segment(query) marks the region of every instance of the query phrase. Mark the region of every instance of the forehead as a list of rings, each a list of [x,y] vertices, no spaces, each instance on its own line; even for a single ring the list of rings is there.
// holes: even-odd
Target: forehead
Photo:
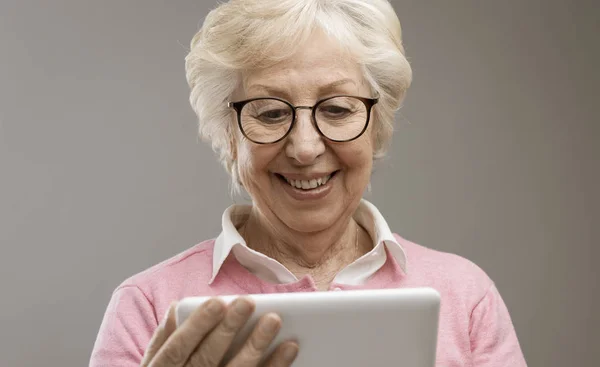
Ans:
[[[331,39],[320,32],[315,32],[293,57],[266,68],[247,71],[244,75],[243,82],[243,90],[246,97],[253,97],[268,94],[279,94],[286,97],[299,96],[314,97],[318,94],[325,94],[331,92],[359,93],[364,87],[365,83],[361,67],[355,60],[348,51],[343,49],[337,41]]]

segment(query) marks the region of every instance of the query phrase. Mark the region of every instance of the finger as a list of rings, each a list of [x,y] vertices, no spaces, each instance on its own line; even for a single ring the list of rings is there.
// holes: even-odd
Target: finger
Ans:
[[[257,366],[264,355],[267,349],[277,334],[281,326],[281,320],[279,316],[273,313],[269,313],[262,317],[246,342],[240,351],[227,366],[233,367],[246,367]]]
[[[176,310],[177,302],[173,302],[170,308],[165,321],[164,326],[166,332],[169,336],[174,333],[177,328],[176,317]]]
[[[266,362],[264,367],[286,367],[291,366],[298,354],[299,348],[296,342],[289,341],[281,344],[276,349]]]
[[[225,306],[222,300],[214,298],[206,302],[191,314],[189,318],[169,336],[152,361],[151,366],[172,367],[180,367],[184,365],[197,346],[208,333],[222,320],[225,310]]]
[[[192,355],[186,366],[203,366],[210,367],[219,365],[235,337],[248,320],[254,311],[255,305],[252,299],[245,297],[235,299],[229,307],[222,322],[205,338],[197,349]]]
[[[146,367],[154,357],[160,348],[175,329],[169,325],[169,319],[173,318],[174,320],[175,314],[175,309],[178,302],[172,302],[163,319],[155,331],[144,354],[141,366]]]

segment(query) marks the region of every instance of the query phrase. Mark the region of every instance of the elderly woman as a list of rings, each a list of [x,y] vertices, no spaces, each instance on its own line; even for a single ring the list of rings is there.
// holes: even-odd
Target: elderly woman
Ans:
[[[252,200],[252,206],[234,205],[223,212],[221,234],[126,280],[115,290],[105,315],[91,358],[91,366],[218,366],[234,336],[253,313],[253,301],[241,296],[228,306],[215,297],[203,305],[179,328],[175,329],[173,303],[183,297],[433,286],[442,296],[437,359],[438,366],[526,366],[511,320],[495,284],[474,264],[458,256],[427,249],[393,234],[377,207],[361,198],[369,183],[375,159],[383,155],[392,133],[394,116],[411,82],[411,70],[402,46],[400,22],[387,0],[230,0],[209,13],[201,29],[194,37],[185,64],[191,103],[198,116],[200,135],[211,143],[232,178],[233,188],[246,190]],[[279,329],[282,320],[275,314],[264,315],[237,356],[230,362],[231,366],[256,366]],[[289,366],[302,346],[290,341],[279,345],[268,361],[271,366]]]

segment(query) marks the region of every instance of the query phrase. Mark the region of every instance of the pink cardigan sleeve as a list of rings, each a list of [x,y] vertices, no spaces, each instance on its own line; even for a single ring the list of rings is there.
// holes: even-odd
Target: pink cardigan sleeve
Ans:
[[[139,366],[143,357],[145,349],[158,325],[158,321],[153,306],[146,296],[138,287],[129,285],[117,288],[113,294],[106,311],[91,355],[90,367],[130,367]]]
[[[482,299],[474,308],[471,316],[470,325],[470,335],[473,366],[480,367],[503,367],[507,366],[516,367],[526,367],[526,363],[519,344],[513,324],[506,306],[501,297],[496,287],[492,284],[490,288]]]

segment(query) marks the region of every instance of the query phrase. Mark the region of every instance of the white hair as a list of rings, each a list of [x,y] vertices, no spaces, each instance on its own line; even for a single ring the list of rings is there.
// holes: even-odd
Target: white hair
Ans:
[[[231,0],[218,6],[208,14],[201,28],[192,39],[190,51],[185,60],[186,77],[190,88],[190,103],[198,117],[200,139],[209,141],[227,170],[233,177],[233,185],[237,185],[237,171],[233,154],[233,135],[232,112],[226,105],[241,82],[242,72],[249,69],[267,67],[292,56],[318,27],[351,53],[362,67],[365,79],[379,96],[379,103],[372,108],[376,140],[374,152],[374,159],[383,156],[390,141],[393,130],[394,114],[401,106],[403,99],[412,79],[412,70],[405,56],[401,35],[401,24],[388,0]]]

